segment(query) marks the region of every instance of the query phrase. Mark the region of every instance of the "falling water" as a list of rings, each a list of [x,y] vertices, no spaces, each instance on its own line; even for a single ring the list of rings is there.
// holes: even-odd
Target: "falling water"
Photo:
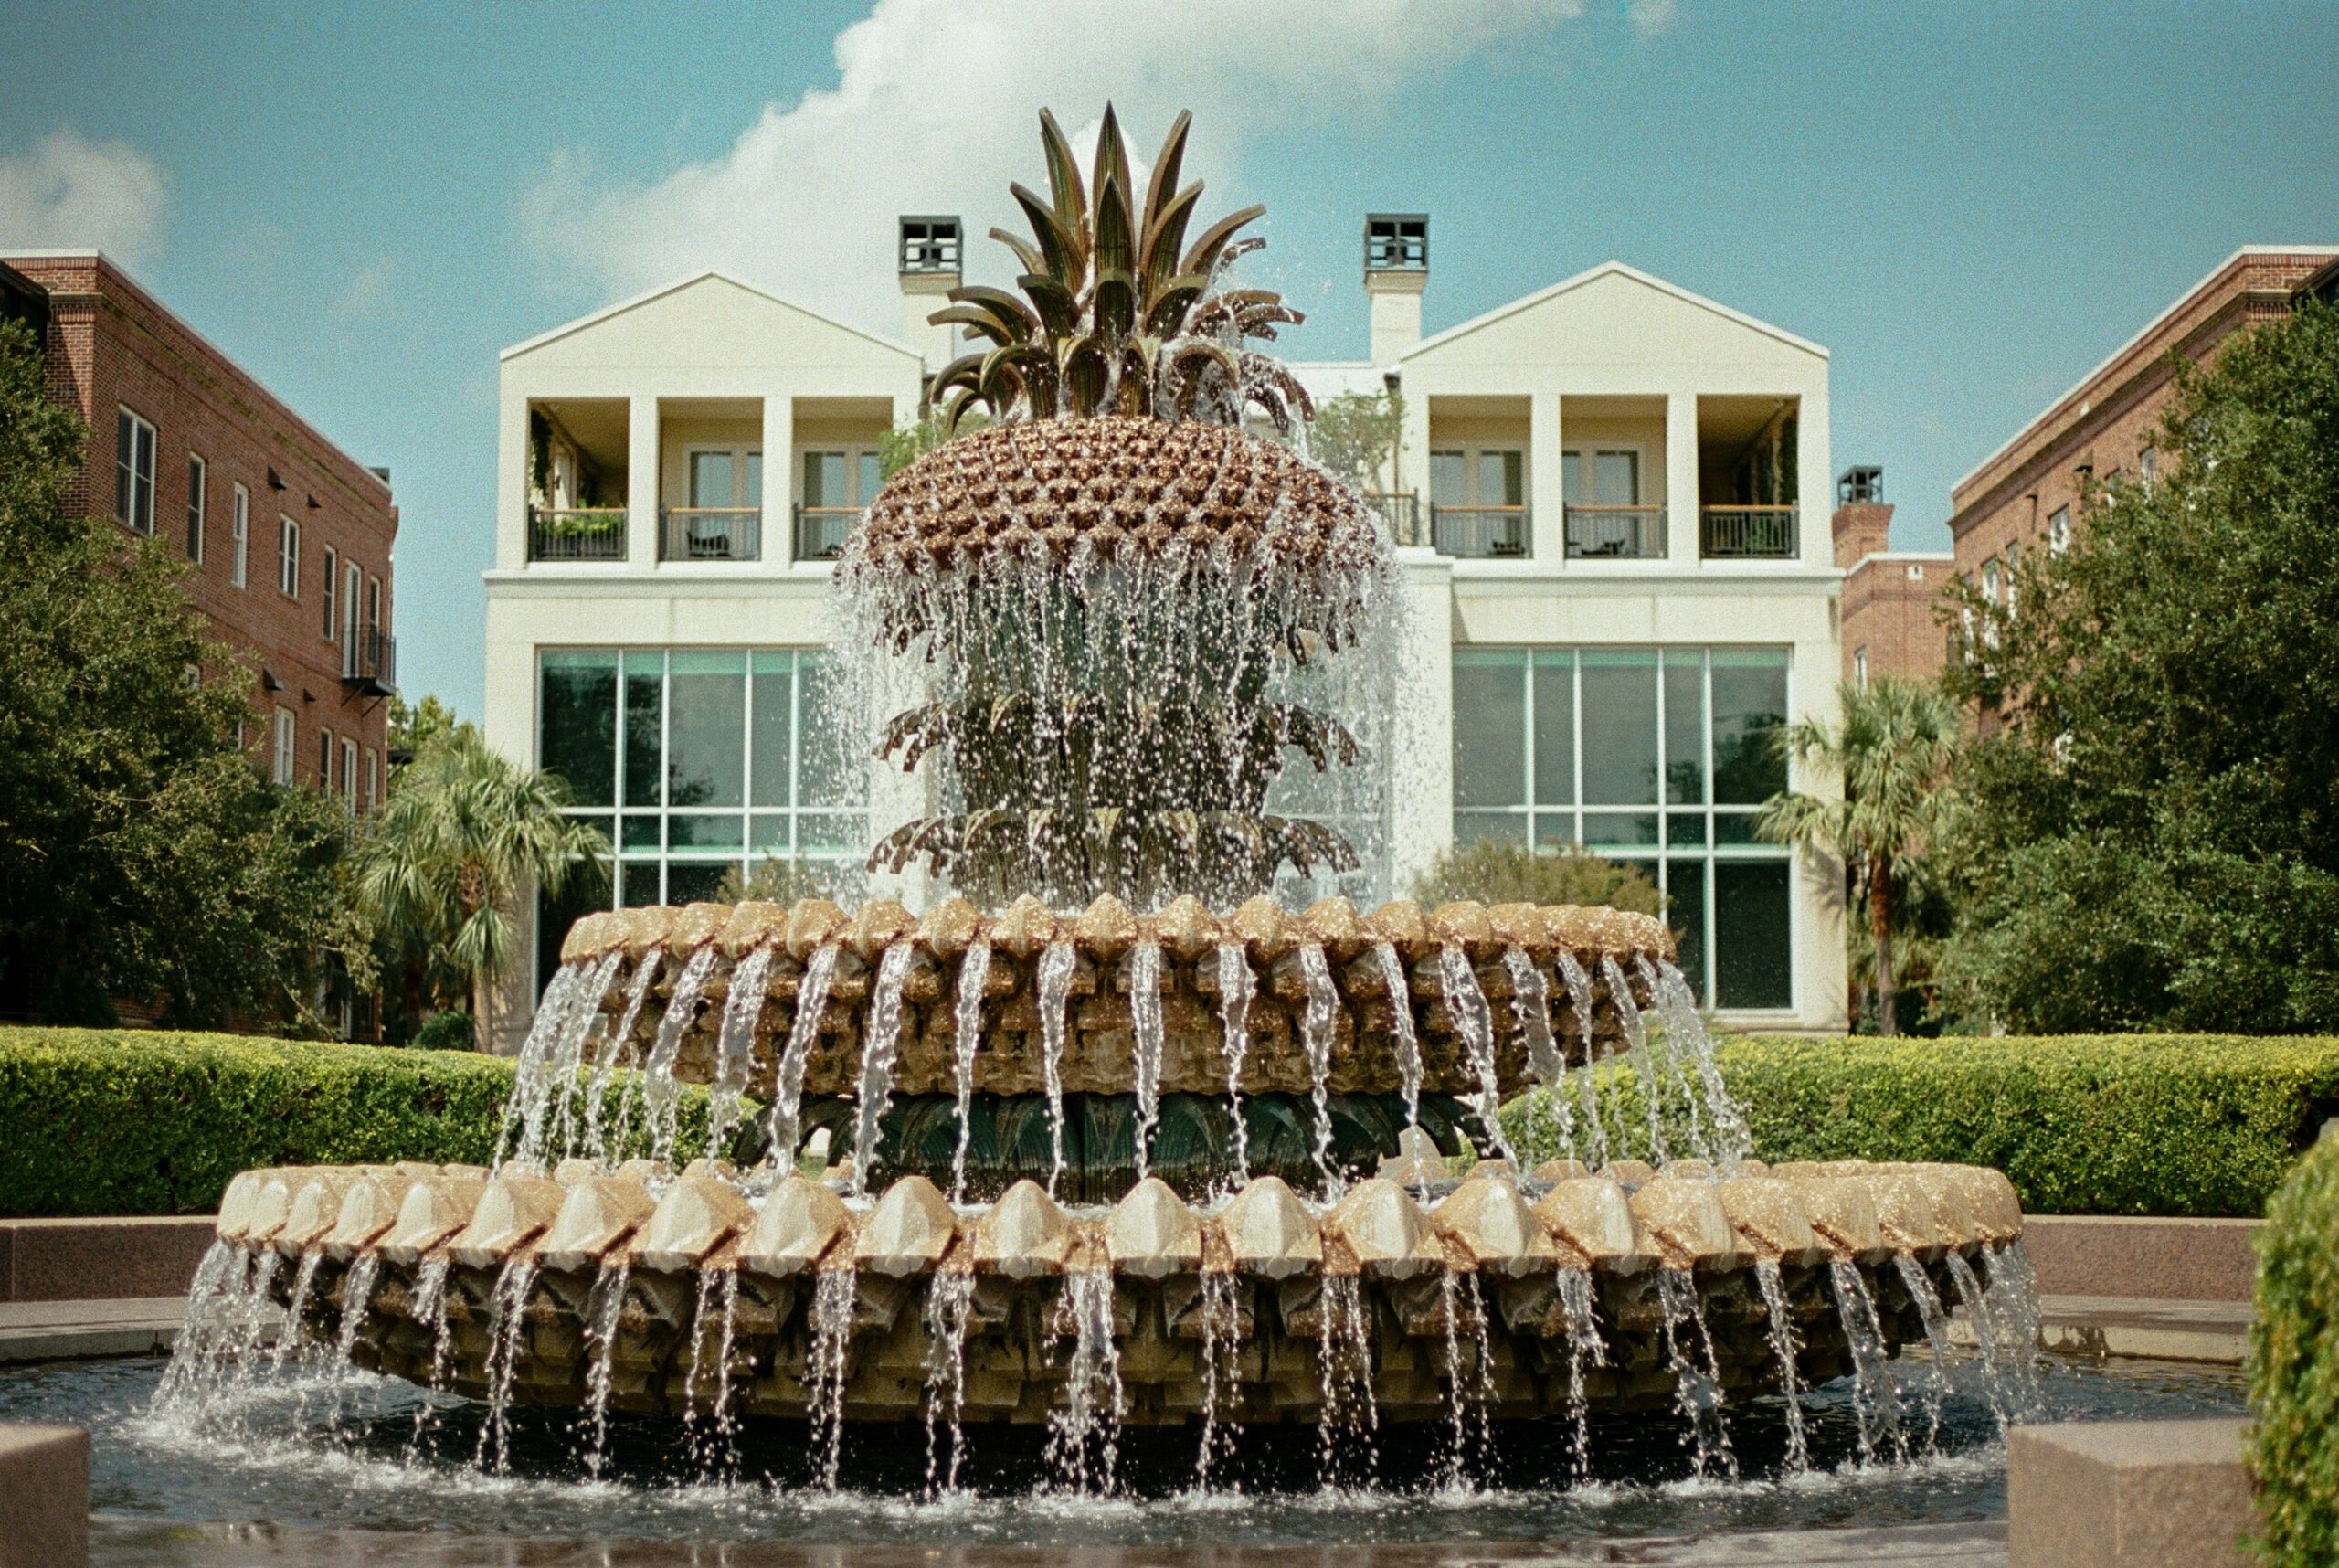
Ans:
[[[858,1280],[852,1268],[826,1269],[817,1275],[810,1323],[810,1335],[807,1356],[810,1442],[820,1457],[821,1485],[833,1493],[839,1482],[847,1358],[852,1330]]]
[[[290,1354],[298,1361],[306,1343],[305,1325],[306,1310],[317,1271],[323,1259],[321,1251],[312,1250],[302,1255],[288,1298],[285,1322],[276,1340],[270,1362],[271,1371],[280,1371]]]
[[[1062,1083],[1062,1059],[1064,1047],[1069,993],[1075,965],[1074,948],[1069,940],[1057,940],[1045,948],[1038,964],[1037,992],[1042,1035],[1044,1084],[1051,1137],[1051,1164],[1047,1190],[1052,1199],[1056,1193],[1064,1164],[1064,1128]]]
[[[751,1070],[757,1032],[765,1008],[775,948],[771,943],[757,947],[737,962],[732,973],[718,1034],[715,1072],[707,1099],[708,1136],[705,1152],[709,1159],[722,1158],[729,1136],[739,1116],[741,1102]]]
[[[1671,960],[1659,960],[1654,967],[1645,955],[1635,959],[1645,981],[1649,985],[1666,1025],[1667,1037],[1688,1054],[1702,1086],[1707,1115],[1713,1127],[1713,1146],[1718,1168],[1725,1177],[1735,1175],[1741,1163],[1753,1153],[1752,1137],[1743,1114],[1728,1089],[1720,1070],[1713,1040],[1703,1022],[1684,973]]]
[[[976,1059],[981,1033],[983,994],[990,966],[991,948],[987,940],[978,940],[966,951],[958,975],[954,1012],[955,1081],[958,1135],[954,1157],[951,1198],[954,1204],[965,1202],[965,1178],[971,1130],[971,1100]]]
[[[2017,1419],[2036,1411],[2040,1398],[2037,1358],[2041,1331],[2041,1315],[2037,1275],[2020,1238],[1984,1253],[1991,1274],[1986,1297],[2013,1387],[2012,1414]]]
[[[369,1310],[380,1263],[378,1255],[367,1251],[353,1260],[344,1277],[342,1291],[342,1314],[335,1344],[334,1369],[337,1372],[351,1366],[354,1351]]]
[[[1322,1404],[1319,1418],[1320,1462],[1323,1484],[1328,1488],[1338,1481],[1343,1436],[1355,1440],[1349,1446],[1363,1455],[1369,1470],[1375,1457],[1371,1437],[1379,1424],[1373,1384],[1371,1327],[1359,1279],[1351,1275],[1327,1275],[1321,1279],[1319,1302],[1318,1365]]]
[[[1602,974],[1617,1013],[1646,1111],[1652,1161],[1661,1166],[1671,1159],[1662,1123],[1663,1085],[1649,1048],[1646,1022],[1614,956],[1604,956],[1601,961]]]
[[[1448,1012],[1464,1044],[1480,1086],[1477,1107],[1480,1118],[1499,1156],[1516,1165],[1518,1158],[1500,1125],[1498,1115],[1501,1102],[1492,1012],[1466,954],[1459,944],[1448,943],[1440,947],[1439,966],[1442,992]]]
[[[1897,1273],[1917,1306],[1931,1351],[1931,1369],[1924,1382],[1923,1405],[1927,1425],[1925,1446],[1928,1453],[1937,1453],[1942,1406],[1949,1392],[1948,1376],[1950,1351],[1947,1317],[1940,1298],[1923,1267],[1913,1255],[1903,1253],[1893,1255]]]
[[[487,1369],[489,1383],[489,1419],[481,1431],[473,1463],[484,1463],[492,1443],[495,1474],[509,1473],[509,1410],[525,1324],[524,1308],[537,1272],[537,1264],[533,1255],[515,1255],[503,1264],[492,1295]]]
[[[603,1016],[602,1008],[624,960],[622,949],[613,949],[598,959],[575,1003],[573,1014],[556,1040],[548,1077],[548,1111],[544,1124],[524,1140],[521,1151],[524,1158],[543,1158],[548,1150],[556,1149],[564,1155],[575,1150],[577,1139],[577,1101],[587,1086],[581,1073],[587,1043]]]
[[[1691,1449],[1696,1475],[1701,1479],[1716,1469],[1734,1479],[1738,1469],[1722,1413],[1722,1392],[1716,1353],[1693,1277],[1688,1270],[1667,1267],[1657,1270],[1656,1279],[1663,1315],[1663,1338],[1674,1381],[1674,1401],[1687,1425],[1683,1443]],[[1689,1343],[1690,1330],[1695,1330],[1698,1345]],[[1691,1352],[1702,1349],[1701,1360]]]
[[[283,1320],[273,1305],[272,1287],[282,1263],[281,1255],[271,1248],[259,1253],[242,1296],[242,1309],[220,1351],[228,1372],[238,1383],[249,1381],[257,1369],[259,1348],[271,1328],[280,1328]]]
[[[1048,1449],[1062,1484],[1079,1493],[1110,1496],[1116,1489],[1122,1385],[1114,1326],[1115,1285],[1110,1272],[1086,1268],[1065,1277],[1062,1312],[1069,1319],[1074,1342],[1064,1382],[1064,1404],[1051,1415]]]
[[[451,1345],[451,1325],[449,1309],[450,1258],[442,1255],[425,1258],[418,1266],[410,1296],[410,1313],[414,1319],[430,1331],[433,1349],[428,1385],[433,1392],[443,1386],[447,1362]],[[406,1450],[409,1463],[418,1457],[422,1439],[437,1409],[433,1402],[427,1398],[418,1403]]]
[[[1159,1120],[1160,1077],[1166,1044],[1161,995],[1162,949],[1159,943],[1144,942],[1133,947],[1128,958],[1128,980],[1138,1119],[1135,1138],[1137,1175],[1141,1181],[1148,1173],[1151,1139]]]
[[[1243,1112],[1240,1084],[1248,1044],[1248,1021],[1256,984],[1243,944],[1230,941],[1217,947],[1217,969],[1222,1024],[1222,1044],[1229,1097],[1233,1160],[1233,1181],[1238,1185],[1248,1173],[1247,1130]]]
[[[651,1138],[651,1158],[662,1163],[672,1160],[682,1086],[673,1071],[683,1040],[695,1020],[698,1007],[718,956],[714,944],[709,943],[693,951],[678,974],[647,1063],[643,1088],[645,1114]]]
[[[1232,1412],[1241,1339],[1236,1277],[1225,1272],[1204,1273],[1201,1283],[1202,1401],[1201,1442],[1197,1459],[1196,1489],[1209,1491],[1212,1467],[1219,1458],[1221,1446],[1231,1448],[1231,1438],[1221,1433],[1219,1422],[1222,1404]]]
[[[1482,1457],[1491,1453],[1492,1436],[1488,1411],[1494,1395],[1490,1342],[1483,1296],[1476,1274],[1447,1267],[1439,1272],[1448,1391],[1448,1417],[1451,1436],[1446,1483],[1448,1491],[1460,1492],[1466,1488],[1467,1461],[1473,1430]],[[1462,1336],[1466,1323],[1476,1335],[1475,1355],[1466,1368]]]
[[[1332,1131],[1328,1093],[1331,1054],[1339,1002],[1322,946],[1307,942],[1297,948],[1297,960],[1307,993],[1301,1022],[1302,1043],[1309,1068],[1311,1098],[1314,1113],[1314,1159],[1328,1197],[1338,1197],[1344,1184],[1331,1160]]]
[[[249,1255],[226,1240],[215,1240],[202,1257],[190,1286],[184,1326],[174,1343],[172,1358],[156,1392],[155,1407],[168,1408],[195,1395],[217,1371],[217,1352],[223,1323],[234,1304],[239,1303],[249,1266]]]
[[[549,1058],[569,1013],[573,1001],[585,984],[584,967],[579,961],[560,965],[545,986],[514,1064],[514,1087],[504,1107],[492,1165],[502,1165],[513,1135],[532,1113],[541,1118],[540,1097],[550,1090]]]
[[[1586,1156],[1595,1170],[1607,1164],[1610,1158],[1609,1139],[1599,1104],[1597,1085],[1592,1069],[1594,1049],[1594,988],[1590,976],[1573,952],[1561,947],[1555,953],[1555,961],[1566,987],[1578,1025],[1582,1065],[1575,1073],[1586,1129]]]
[[[1424,1065],[1413,1011],[1410,987],[1402,960],[1392,943],[1382,939],[1373,945],[1374,957],[1382,979],[1391,1012],[1407,1128],[1417,1127]]]
[[[1577,1153],[1573,1116],[1562,1092],[1566,1066],[1555,1043],[1550,1019],[1548,989],[1543,974],[1523,949],[1514,944],[1505,949],[1505,967],[1512,984],[1511,1005],[1515,1025],[1525,1038],[1530,1067],[1544,1091],[1529,1102],[1540,1107],[1558,1122],[1559,1155],[1572,1160]]]
[[[814,950],[800,979],[796,1008],[778,1073],[769,1122],[769,1142],[780,1175],[784,1177],[795,1165],[800,1131],[800,1102],[810,1052],[817,1038],[841,949],[831,941]]]
[[[617,1248],[603,1261],[588,1300],[586,1335],[592,1353],[587,1374],[587,1401],[592,1429],[591,1446],[587,1456],[587,1474],[598,1480],[606,1458],[609,1406],[612,1392],[614,1359],[630,1276],[630,1259],[624,1247]]]
[[[866,1196],[870,1170],[874,1165],[880,1125],[892,1096],[903,1021],[903,989],[915,948],[905,939],[888,947],[882,959],[868,1016],[857,1096],[852,1192],[855,1197]]]
[[[1786,1467],[1789,1474],[1801,1474],[1808,1468],[1809,1457],[1797,1361],[1798,1346],[1778,1260],[1762,1257],[1753,1266],[1756,1282],[1767,1312],[1769,1344],[1779,1370],[1781,1392],[1786,1410],[1788,1438]]]
[[[1575,1474],[1580,1482],[1590,1479],[1590,1450],[1585,1367],[1604,1367],[1609,1363],[1594,1312],[1593,1277],[1587,1267],[1562,1266],[1558,1271],[1556,1285],[1564,1311],[1569,1366],[1569,1403],[1572,1426],[1572,1450]]]
[[[926,1483],[929,1498],[956,1493],[965,1446],[962,1423],[966,1391],[966,1341],[972,1316],[974,1276],[963,1268],[951,1268],[935,1275],[923,1311],[927,1341],[925,1367],[924,1409],[926,1446]],[[938,1467],[937,1419],[947,1419],[951,1455],[946,1474]]]
[[[1891,1382],[1888,1353],[1875,1304],[1857,1269],[1847,1260],[1836,1259],[1830,1262],[1831,1285],[1854,1363],[1854,1404],[1861,1463],[1875,1463],[1879,1436],[1889,1440],[1900,1460],[1908,1459],[1907,1439],[1901,1428],[1897,1395]]]
[[[701,1272],[691,1332],[692,1354],[684,1383],[683,1422],[686,1446],[694,1450],[705,1475],[736,1471],[736,1420],[731,1400],[731,1367],[738,1293],[738,1270],[709,1267]],[[703,1438],[697,1431],[698,1394],[704,1359],[711,1341],[714,1351],[710,1432]]]
[[[606,1037],[593,1067],[587,1090],[584,1152],[587,1158],[609,1163],[613,1147],[605,1139],[602,1122],[609,1082],[620,1064],[631,1065],[633,1033],[654,982],[661,969],[664,956],[663,947],[652,947],[637,966],[617,1028]],[[630,1081],[623,1092],[624,1098],[614,1153],[621,1157],[635,1085]]]

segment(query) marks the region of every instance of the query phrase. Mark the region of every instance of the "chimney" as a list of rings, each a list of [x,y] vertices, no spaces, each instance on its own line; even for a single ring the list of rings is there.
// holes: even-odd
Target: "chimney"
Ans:
[[[1371,363],[1388,367],[1422,339],[1421,303],[1428,275],[1427,214],[1368,214],[1364,232],[1364,285],[1371,305]]]
[[[955,357],[955,334],[951,327],[932,325],[926,318],[948,305],[947,294],[961,284],[961,226],[958,216],[905,215],[899,218],[898,276],[904,298],[904,341],[920,353],[929,377]]]
[[[1882,500],[1882,469],[1877,466],[1857,465],[1847,469],[1837,480],[1837,507],[1832,517],[1835,561],[1839,569],[1852,567],[1868,556],[1885,552],[1889,546],[1889,528],[1894,507]]]

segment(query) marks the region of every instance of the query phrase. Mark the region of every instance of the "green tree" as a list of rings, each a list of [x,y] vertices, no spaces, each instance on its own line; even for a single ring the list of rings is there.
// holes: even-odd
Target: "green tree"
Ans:
[[[1661,916],[1664,901],[1656,885],[1644,871],[1573,848],[1539,851],[1525,844],[1483,840],[1445,851],[1413,879],[1410,891],[1415,900],[1429,906],[1451,901],[1472,900],[1489,905],[1519,902],[1546,906],[1604,906],[1633,912]]]
[[[929,411],[915,421],[891,429],[881,439],[879,451],[881,481],[889,481],[897,473],[955,436],[969,434],[988,426],[990,421],[979,411],[969,410],[961,417],[955,429],[948,427],[940,416]]]
[[[1943,958],[1943,984],[1969,1021],[2028,1032],[2136,1028],[2321,1033],[2339,1027],[2339,311],[2318,303],[2228,339],[2208,367],[2177,364],[2177,386],[2155,442],[2164,470],[2151,483],[2119,478],[2096,488],[2067,552],[2030,551],[2016,574],[2015,609],[1963,594],[1972,627],[1951,674],[1956,690],[1995,712],[1999,724],[1960,760],[1961,827],[1948,841],[1957,920]]]
[[[471,727],[459,720],[452,708],[433,694],[426,694],[417,703],[410,705],[395,694],[390,699],[388,721],[388,746],[392,753],[412,758],[439,736],[458,727]]]
[[[0,1014],[68,1022],[111,1022],[115,998],[133,1000],[172,1023],[203,1027],[239,1022],[323,1031],[317,1002],[325,964],[337,957],[354,981],[371,984],[367,941],[339,882],[348,820],[340,804],[312,790],[280,789],[263,778],[238,740],[249,711],[249,675],[182,596],[180,568],[156,541],[131,542],[115,524],[70,513],[63,488],[85,453],[82,421],[45,397],[41,350],[22,326],[0,322]]]
[[[357,901],[389,942],[429,955],[431,971],[442,991],[466,994],[475,1019],[489,1019],[491,989],[510,971],[519,954],[523,901],[536,887],[556,896],[572,875],[599,869],[609,851],[600,831],[562,813],[570,797],[557,776],[524,769],[486,745],[473,727],[460,725],[439,735],[405,768],[384,807],[364,826],[354,858]]]
[[[1306,435],[1309,455],[1355,489],[1376,493],[1393,487],[1388,470],[1402,436],[1404,405],[1401,393],[1390,388],[1378,393],[1348,393],[1319,403]]]
[[[1806,768],[1841,781],[1841,798],[1791,790],[1772,796],[1756,819],[1757,832],[1767,840],[1836,858],[1846,866],[1851,902],[1866,917],[1879,1030],[1887,1035],[1900,1033],[1893,939],[1901,924],[1898,909],[1941,823],[1949,798],[1943,788],[1965,725],[1955,702],[1931,686],[1887,677],[1864,688],[1847,682],[1839,691],[1840,723],[1803,719],[1776,733],[1783,754]]]

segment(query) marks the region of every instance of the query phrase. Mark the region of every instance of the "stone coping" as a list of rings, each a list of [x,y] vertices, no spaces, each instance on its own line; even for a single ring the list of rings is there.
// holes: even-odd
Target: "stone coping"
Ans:
[[[169,1216],[21,1218],[0,1220],[0,1304],[184,1296],[215,1230],[210,1216]]]
[[[2245,1417],[2215,1417],[2164,1421],[2058,1424],[2014,1428],[2008,1437],[2008,1568],[2241,1568],[2254,1561],[2240,1542],[2256,1525],[2251,1484],[2241,1456]]]
[[[79,1568],[89,1561],[89,1479],[90,1443],[89,1432],[70,1426],[0,1425],[0,1568]]]
[[[2035,1214],[2027,1216],[2026,1244],[2044,1293],[2061,1295],[2246,1303],[2254,1297],[2256,1268],[2255,1237],[2264,1223],[2258,1219]]]

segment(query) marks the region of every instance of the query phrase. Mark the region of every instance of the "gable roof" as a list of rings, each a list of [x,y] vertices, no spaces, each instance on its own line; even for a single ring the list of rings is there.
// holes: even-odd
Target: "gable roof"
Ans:
[[[663,298],[711,281],[719,281],[880,347],[916,360],[921,355],[905,344],[856,327],[717,269],[708,268],[601,308],[502,350],[498,360],[509,360]]]
[[[1402,361],[1611,275],[1623,277],[1822,359],[1829,357],[1827,348],[1614,259],[1421,340],[1398,357]]]

